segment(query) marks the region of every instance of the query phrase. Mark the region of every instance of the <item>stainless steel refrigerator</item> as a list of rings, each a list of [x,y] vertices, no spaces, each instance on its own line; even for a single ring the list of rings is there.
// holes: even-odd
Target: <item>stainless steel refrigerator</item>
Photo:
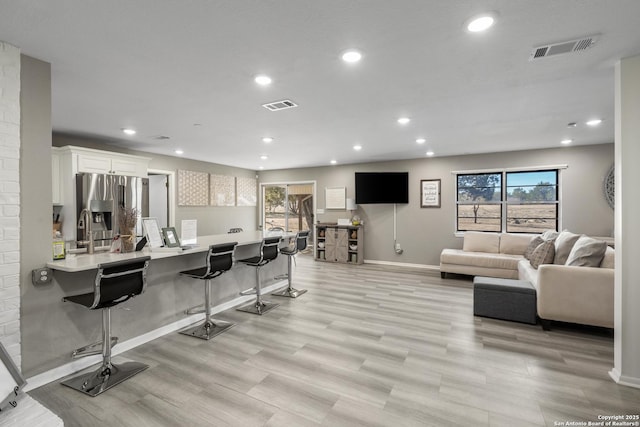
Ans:
[[[140,218],[148,216],[149,206],[149,191],[148,178],[102,174],[78,173],[76,177],[76,241],[86,241],[88,237],[86,233],[87,227],[79,221],[82,210],[87,208],[91,213],[92,225],[92,231],[96,247],[109,246],[114,236],[120,232],[119,225],[120,208],[133,208],[137,210],[136,234],[140,237],[143,235],[142,226]]]

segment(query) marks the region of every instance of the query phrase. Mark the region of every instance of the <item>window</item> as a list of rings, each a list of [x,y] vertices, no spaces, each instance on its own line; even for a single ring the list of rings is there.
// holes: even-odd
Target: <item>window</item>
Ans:
[[[502,173],[478,173],[480,174],[457,175],[457,229],[460,231],[501,231],[502,223],[502,209],[501,205],[502,199]]]
[[[558,230],[559,202],[558,169],[519,171],[503,171],[457,174],[456,180],[457,186],[457,231],[477,231],[539,233],[549,229]]]
[[[507,213],[506,232],[531,232],[536,233],[551,229],[557,230],[558,222],[558,170],[549,171],[515,172],[506,172],[506,206]]]

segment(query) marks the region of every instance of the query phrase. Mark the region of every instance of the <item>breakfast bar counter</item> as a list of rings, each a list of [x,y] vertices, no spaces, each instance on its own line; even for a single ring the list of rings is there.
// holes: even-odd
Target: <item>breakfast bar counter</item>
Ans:
[[[198,247],[186,250],[172,250],[150,251],[147,247],[140,252],[124,253],[97,252],[91,255],[85,254],[68,255],[66,259],[48,262],[46,266],[53,270],[52,283],[38,286],[37,292],[32,295],[31,305],[38,308],[24,314],[23,337],[36,344],[23,351],[29,352],[30,372],[34,375],[70,365],[70,351],[100,339],[100,312],[62,301],[64,297],[93,291],[98,264],[146,256],[151,257],[147,275],[147,287],[144,293],[127,301],[112,320],[112,327],[121,339],[114,349],[130,347],[178,329],[200,320],[203,315],[187,315],[184,310],[203,304],[203,283],[178,274],[179,272],[204,266],[209,245],[236,242],[235,259],[243,259],[258,255],[260,242],[270,234],[256,231],[198,237]],[[256,296],[240,296],[239,292],[255,286],[256,282],[255,269],[236,262],[231,270],[217,278],[212,288],[211,297],[214,313],[228,309],[248,301]],[[263,286],[267,291],[286,286],[286,281],[275,278],[287,274],[287,259],[282,255],[260,269]],[[280,245],[285,246],[294,234],[284,234]]]
[[[66,258],[61,260],[54,260],[47,263],[47,267],[52,269],[71,273],[95,269],[100,264],[146,256],[150,256],[152,261],[158,259],[188,255],[208,251],[210,245],[238,242],[235,259],[249,257],[257,254],[246,246],[259,244],[263,238],[271,236],[268,232],[256,231],[239,233],[212,235],[198,237],[198,242],[195,247],[184,250],[177,248],[161,248],[154,251],[146,247],[142,251],[126,253],[111,253],[107,251],[98,251],[91,255],[84,253],[68,254]],[[295,237],[295,232],[282,234],[284,244],[290,238]]]

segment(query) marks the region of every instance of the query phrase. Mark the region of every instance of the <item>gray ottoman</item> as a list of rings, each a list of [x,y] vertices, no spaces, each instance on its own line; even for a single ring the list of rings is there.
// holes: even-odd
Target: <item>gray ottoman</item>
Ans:
[[[474,315],[533,324],[536,324],[536,291],[532,284],[527,281],[476,276],[473,283],[474,287]]]

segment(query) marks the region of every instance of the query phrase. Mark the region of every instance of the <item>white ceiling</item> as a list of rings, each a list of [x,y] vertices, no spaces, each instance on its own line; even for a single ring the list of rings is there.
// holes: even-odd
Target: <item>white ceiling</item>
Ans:
[[[146,0],[0,0],[0,39],[21,48],[22,53],[52,64],[53,131],[106,138],[113,144],[147,152],[173,155],[174,148],[184,149],[184,157],[252,169],[272,169],[327,165],[332,158],[340,164],[423,157],[429,148],[438,156],[555,147],[566,137],[578,144],[612,143],[614,136],[614,65],[619,58],[640,54],[640,0],[496,0],[492,1],[396,0],[192,0],[188,1]],[[529,61],[529,54],[534,47],[600,33],[598,44],[587,51]],[[472,34],[465,31],[464,22],[474,15],[489,11],[497,13],[497,24],[486,34]],[[260,105],[288,97],[300,107],[272,113]],[[363,51],[363,61],[354,65],[344,64],[339,55],[350,47]],[[259,87],[253,81],[254,75],[263,73],[274,78],[271,87]],[[605,120],[598,128],[588,128],[583,122],[595,117]],[[137,135],[128,138],[120,130],[128,126],[137,129]],[[395,122],[401,115],[413,119],[406,127]],[[265,135],[276,139],[269,146],[260,140]],[[418,146],[414,139],[425,136],[427,143]],[[356,143],[364,147],[358,153],[351,148]],[[169,140],[154,140],[157,135],[170,136]],[[577,128],[567,128],[568,122],[578,122]]]

